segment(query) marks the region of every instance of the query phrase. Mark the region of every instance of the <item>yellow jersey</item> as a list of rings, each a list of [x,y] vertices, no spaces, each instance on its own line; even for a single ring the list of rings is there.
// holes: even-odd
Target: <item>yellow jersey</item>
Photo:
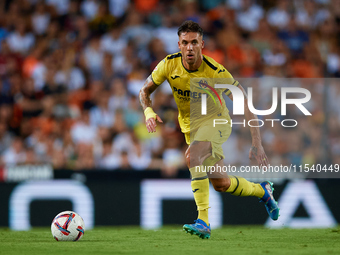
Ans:
[[[222,93],[229,95],[231,91],[224,89],[215,89],[213,85],[217,83],[228,84],[238,86],[238,82],[234,80],[230,73],[220,64],[208,56],[203,55],[203,62],[197,70],[189,70],[185,68],[182,62],[182,54],[179,52],[168,56],[158,63],[151,75],[153,82],[157,85],[161,85],[166,79],[172,88],[172,92],[179,111],[178,118],[182,133],[186,133],[192,131],[195,129],[199,128],[200,124],[211,118],[218,118],[229,117],[228,111]],[[207,115],[202,115],[201,108],[202,94],[206,94]]]

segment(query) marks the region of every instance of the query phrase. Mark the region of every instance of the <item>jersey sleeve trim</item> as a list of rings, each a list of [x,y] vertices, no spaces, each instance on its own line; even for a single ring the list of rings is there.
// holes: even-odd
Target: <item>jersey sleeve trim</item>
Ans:
[[[157,84],[154,80],[152,76],[152,72],[151,74],[151,79],[154,84],[158,86],[161,84]]]
[[[204,57],[203,58],[204,62],[211,68],[215,71],[217,70],[217,67],[215,66]]]
[[[231,92],[229,89],[227,89],[223,92],[228,96],[229,96]],[[235,80],[232,85],[238,87],[239,86],[239,82]]]
[[[173,54],[167,57],[167,60],[173,59],[179,57],[183,56],[182,55],[180,52],[179,53]]]

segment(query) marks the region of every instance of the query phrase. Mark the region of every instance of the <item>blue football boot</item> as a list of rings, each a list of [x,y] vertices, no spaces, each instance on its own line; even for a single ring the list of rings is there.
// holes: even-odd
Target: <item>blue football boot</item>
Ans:
[[[279,216],[279,209],[278,204],[275,200],[273,196],[273,190],[274,192],[273,183],[266,181],[259,184],[261,185],[265,192],[264,196],[260,199],[260,202],[264,202],[267,211],[272,220],[277,220]]]
[[[205,222],[200,219],[198,219],[194,221],[196,223],[192,224],[186,224],[183,226],[183,230],[193,235],[194,234],[198,236],[203,239],[209,239],[211,234],[211,230],[210,225],[208,226]]]

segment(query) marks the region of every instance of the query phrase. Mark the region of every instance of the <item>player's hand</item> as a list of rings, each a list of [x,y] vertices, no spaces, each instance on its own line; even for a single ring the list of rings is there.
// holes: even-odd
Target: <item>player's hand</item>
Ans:
[[[159,116],[155,113],[151,107],[147,107],[144,111],[144,113],[146,121],[146,127],[149,133],[157,132],[156,131],[157,121],[161,123],[163,123],[163,122]]]
[[[253,146],[250,148],[249,155],[249,159],[256,159],[258,164],[260,167],[264,166],[268,167],[269,163],[269,161],[263,148],[262,145],[256,145],[258,146]]]
[[[157,114],[155,118],[150,118],[146,120],[146,127],[149,133],[151,133],[156,132],[157,122],[157,121],[161,123],[163,123],[162,119],[161,119]]]

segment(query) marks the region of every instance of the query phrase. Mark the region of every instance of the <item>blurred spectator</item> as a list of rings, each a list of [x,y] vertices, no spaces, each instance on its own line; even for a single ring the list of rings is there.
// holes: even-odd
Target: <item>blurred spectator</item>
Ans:
[[[116,18],[110,14],[109,10],[108,9],[107,3],[103,2],[100,2],[96,14],[89,24],[90,28],[96,33],[102,34],[107,32],[111,30],[114,26],[116,22]]]
[[[126,124],[128,128],[132,129],[138,125],[143,119],[143,115],[141,114],[140,107],[140,103],[137,97],[133,95],[129,101],[129,103],[128,107],[125,108],[124,113],[124,119]]]
[[[77,0],[71,0],[70,2],[68,11],[66,15],[64,15],[62,20],[61,21],[64,28],[64,32],[70,33],[68,32],[70,31],[74,31],[76,27],[77,18],[81,15],[80,8],[80,4],[82,3]]]
[[[214,8],[223,3],[223,0],[202,0],[201,3],[203,9],[206,10],[210,10]]]
[[[66,87],[68,91],[78,90],[84,87],[86,82],[85,77],[82,70],[74,65],[75,65],[75,60],[76,56],[74,50],[70,50],[66,52],[66,53],[60,70],[56,72],[54,79],[55,79],[56,84],[62,85]]]
[[[91,125],[90,122],[89,112],[88,109],[84,109],[81,113],[80,117],[72,127],[71,130],[71,134],[73,142],[78,145],[81,144],[93,144],[97,134],[96,134],[97,129],[96,127]]]
[[[30,164],[32,165],[41,163],[42,162],[38,160],[34,151],[35,150],[29,149],[27,149],[26,152],[26,157],[25,164]]]
[[[20,53],[26,56],[29,51],[34,45],[35,39],[34,35],[31,33],[27,32],[26,22],[22,19],[18,19],[15,26],[15,30],[8,35],[7,40],[9,46],[12,51]]]
[[[87,47],[85,48],[83,53],[81,57],[81,64],[83,68],[89,70],[92,79],[97,80],[101,79],[102,71],[102,66],[104,55],[104,54],[100,47],[100,39],[97,35],[90,40],[90,41]]]
[[[128,107],[129,103],[129,98],[127,94],[126,87],[125,83],[124,83],[123,79],[119,78],[115,78],[111,83],[110,91],[111,95],[110,99],[109,100],[109,105],[110,111],[114,112],[119,109],[125,109]]]
[[[309,41],[309,37],[307,33],[299,29],[298,28],[296,24],[294,19],[292,18],[286,23],[288,24],[287,29],[283,30],[282,30],[278,33],[278,37],[286,43],[287,47],[291,50],[293,54],[296,54],[301,53],[305,44]]]
[[[43,132],[43,131],[40,127],[36,127],[33,131],[31,135],[28,138],[27,137],[25,142],[28,148],[30,148],[41,161],[45,159],[46,159],[47,155],[46,156],[47,150],[47,134]]]
[[[237,23],[243,30],[248,31],[256,31],[258,28],[259,21],[264,17],[264,12],[263,8],[257,5],[256,5],[254,0],[242,0],[242,7],[237,14]]]
[[[292,61],[290,67],[292,68],[293,76],[295,77],[306,78],[310,78],[321,77],[323,69],[320,69],[320,66],[316,65],[313,58],[311,54],[312,51],[313,53],[313,48],[312,48],[308,46],[303,49],[303,51],[297,58]]]
[[[63,150],[59,149],[57,149],[53,151],[52,159],[51,163],[54,169],[58,170],[59,169],[65,169],[67,167],[66,164],[66,158],[63,152]]]
[[[127,82],[127,86],[128,92],[132,95],[139,96],[139,92],[142,87],[144,83],[146,78],[147,78],[148,72],[140,63],[133,63],[134,65],[132,70],[129,74]]]
[[[183,10],[182,19],[187,20],[191,20],[199,23],[201,19],[201,18],[199,14],[199,6],[195,0],[185,0],[187,1],[182,1],[181,5],[182,3],[181,9]]]
[[[186,19],[198,21],[205,31],[203,52],[225,66],[231,74],[245,86],[253,87],[254,108],[259,109],[270,109],[272,102],[272,87],[299,86],[310,90],[312,97],[306,106],[312,113],[311,118],[302,118],[298,108],[289,104],[286,118],[296,118],[300,124],[295,128],[283,128],[277,121],[274,126],[264,125],[261,129],[263,144],[272,164],[302,164],[310,162],[324,162],[322,140],[328,138],[330,156],[334,162],[340,159],[339,139],[340,121],[340,87],[336,79],[327,80],[327,92],[322,80],[293,78],[340,77],[340,49],[339,44],[340,0],[289,1],[221,0],[202,1],[186,0],[161,1],[117,0],[31,0],[27,1],[13,0],[0,3],[0,82],[0,164],[10,165],[49,163],[56,169],[72,169],[76,170],[102,168],[110,170],[119,169],[161,169],[164,176],[175,176],[179,168],[186,168],[183,156],[187,147],[179,128],[176,108],[171,87],[166,81],[152,96],[153,106],[164,122],[153,135],[145,129],[143,112],[139,104],[138,93],[148,75],[167,54],[179,51],[178,44],[177,28]],[[245,165],[253,163],[248,159],[250,135],[248,129],[237,124],[225,147],[227,164]],[[283,117],[276,112],[267,118],[279,119]],[[241,77],[261,77],[243,81]],[[239,116],[231,116],[236,121],[242,121]],[[226,102],[231,111],[231,102],[227,98]]]
[[[101,156],[100,157],[97,162],[97,166],[103,169],[109,170],[113,170],[119,168],[121,164],[121,159],[119,154],[112,151],[112,143],[111,141],[107,141],[103,143],[103,151]]]
[[[41,43],[37,43],[36,46],[32,49],[31,54],[28,55],[24,60],[22,66],[23,75],[25,78],[30,77],[32,77],[33,73],[35,69],[39,64],[42,60],[43,54],[44,54],[44,50],[46,50],[46,46],[44,42],[42,41],[39,42]]]
[[[26,80],[22,86],[21,90],[22,92],[21,97],[17,102],[19,106],[20,106],[22,111],[22,115],[24,118],[28,118],[35,117],[43,113],[44,110],[47,110],[43,107],[47,106],[51,106],[50,105],[51,102],[47,99],[48,100],[41,100],[43,97],[42,93],[36,92],[34,87],[34,83],[33,79],[29,78],[31,79],[26,79]],[[18,75],[16,75],[12,77],[12,83],[21,83],[22,81],[22,77]],[[46,105],[44,105],[44,102],[46,102]]]
[[[276,36],[272,29],[269,25],[266,19],[261,19],[259,22],[259,29],[251,34],[251,37],[250,42],[252,46],[256,48],[259,53],[262,54],[267,50],[270,50],[273,45],[273,41],[276,40]]]
[[[109,7],[110,13],[114,16],[118,18],[122,17],[125,13],[130,4],[130,0],[109,0]]]
[[[62,85],[57,84],[55,78],[56,74],[56,70],[55,69],[51,69],[47,71],[47,78],[43,87],[42,90],[44,97],[43,101],[46,101],[50,102],[51,108],[50,110],[54,117],[60,117],[60,118],[69,116],[68,111],[66,104],[67,100],[67,89]],[[49,106],[45,104],[45,108]]]
[[[103,35],[101,38],[101,48],[102,50],[111,54],[115,56],[121,55],[127,43],[125,39],[121,36],[121,29],[117,27],[113,27],[108,33]]]
[[[160,39],[156,38],[153,38],[150,42],[148,47],[150,56],[149,55],[150,69],[149,67],[150,72],[155,68],[160,61],[164,59],[164,55],[165,57],[167,54],[163,43]]]
[[[81,16],[78,16],[75,21],[75,30],[71,32],[71,37],[76,39],[78,44],[79,44],[79,47],[85,47],[91,37],[91,31],[89,28],[89,26],[85,18]]]
[[[172,19],[170,16],[166,16],[162,18],[163,23],[162,26],[154,30],[154,36],[158,38],[162,41],[165,46],[165,47],[167,54],[171,54],[179,51],[178,45],[177,41],[178,43],[177,27],[173,26]]]
[[[277,6],[272,8],[268,11],[267,19],[269,24],[274,27],[276,27],[280,29],[286,28],[288,24],[290,19],[291,19],[289,10],[290,8],[290,1],[288,0],[281,0],[277,2]]]
[[[11,166],[24,163],[26,160],[26,154],[23,143],[22,139],[19,137],[15,137],[12,141],[11,146],[3,153],[2,160],[6,166]]]
[[[265,64],[272,66],[281,66],[287,63],[287,53],[284,46],[283,42],[278,40],[273,43],[273,45],[272,49],[268,49],[263,52],[263,57]]]
[[[8,33],[7,29],[4,27],[3,23],[4,23],[3,19],[0,18],[0,48],[1,50],[1,45],[3,40],[7,37]]]
[[[104,56],[102,66],[102,77],[101,79],[104,85],[105,89],[108,89],[110,86],[111,81],[113,80],[115,76],[114,73],[115,73],[112,65],[113,59],[112,55],[108,53],[104,53]]]
[[[37,62],[32,68],[32,70],[26,72],[29,74],[30,72],[31,76],[30,76],[34,81],[34,86],[36,91],[41,91],[46,82],[46,75],[48,70],[53,68],[53,66],[55,71],[55,69],[52,56],[51,54],[45,54],[43,57],[42,61]],[[33,55],[28,57],[31,58],[36,59]]]
[[[131,73],[134,63],[135,62],[139,60],[133,57],[136,55],[136,51],[132,42],[129,42],[125,47],[122,53],[123,54],[116,55],[113,59],[112,66],[113,64],[113,69],[115,70],[116,74],[122,76],[126,76]]]
[[[76,148],[77,150],[77,159],[75,163],[75,169],[78,170],[91,170],[95,168],[95,160],[93,154],[93,145],[82,141],[83,142],[78,143]]]
[[[37,35],[41,35],[45,33],[47,30],[50,20],[50,14],[47,12],[45,4],[46,3],[40,2],[39,1],[35,7],[35,11],[32,16],[31,19],[33,30]]]
[[[12,74],[12,73],[19,72],[22,60],[22,57],[17,53],[12,52],[7,41],[3,40],[1,44],[0,53],[0,75],[3,78]]]
[[[90,109],[90,122],[93,127],[105,127],[109,128],[113,126],[115,117],[114,112],[111,112],[109,108],[109,94],[106,92],[101,92],[96,99],[96,106]]]
[[[97,0],[83,0],[81,4],[81,12],[83,13],[87,20],[92,20],[97,14],[99,7],[99,1]]]
[[[168,177],[170,177],[176,175],[177,171],[182,168],[183,168],[185,164],[184,155],[183,151],[181,151],[180,146],[181,140],[180,140],[178,135],[175,131],[174,129],[169,126],[166,126],[163,130],[163,134],[166,138],[164,142],[164,147],[162,156],[164,165],[163,164],[162,170],[163,174]]]
[[[212,38],[210,39],[205,40],[205,46],[202,52],[206,55],[212,58],[219,63],[224,63],[225,54],[224,53],[222,50],[217,48],[216,41],[216,40]]]
[[[244,1],[236,0],[226,0],[226,3],[227,7],[228,7],[234,10],[240,10],[242,8],[243,2]]]
[[[134,0],[136,9],[140,12],[150,12],[155,8],[159,1],[160,0],[151,0],[147,1],[139,0]]]
[[[340,51],[338,47],[334,46],[333,47],[331,51],[328,55],[327,60],[327,69],[330,74],[336,74],[339,78],[340,70]]]
[[[316,28],[319,25],[329,18],[330,14],[328,10],[323,8],[319,9],[316,2],[314,1],[302,1],[302,5],[298,10],[296,14],[296,24],[308,30]]]
[[[122,32],[122,33],[124,40],[131,42],[136,45],[137,49],[140,50],[144,49],[147,45],[152,37],[152,30],[150,26],[144,23],[143,24],[142,15],[138,12],[134,11],[130,11],[128,15],[125,22],[125,28]]]
[[[143,147],[141,143],[138,140],[134,139],[133,144],[133,145],[129,151],[127,152],[127,156],[129,164],[131,167],[137,170],[143,170],[148,168],[151,163],[152,160],[151,153],[147,148]]]
[[[239,67],[239,71],[242,76],[245,77],[251,77],[255,76],[256,67],[258,66],[260,60],[260,56],[257,50],[248,43],[246,41],[242,40],[242,41],[236,44],[230,45],[227,49],[227,58],[234,61],[237,66]]]
[[[21,8],[20,3],[19,1],[11,1],[9,4],[8,10],[7,10],[5,14],[4,9],[3,12],[5,15],[4,24],[5,22],[6,27],[12,30],[16,25],[16,24],[21,17],[22,12]],[[4,5],[3,7],[5,7]]]
[[[124,132],[117,134],[113,140],[112,149],[115,152],[119,153],[126,152],[132,149],[133,143],[133,139],[130,133],[128,132]]]
[[[46,0],[46,4],[55,8],[55,12],[56,11],[58,15],[65,15],[69,9],[70,0]]]
[[[57,49],[58,47],[59,49],[60,44],[58,39],[60,27],[59,22],[56,20],[52,20],[49,25],[47,29],[46,34],[44,37],[45,40],[47,44],[47,50],[51,50],[52,51]]]
[[[334,36],[337,32],[336,25],[334,21],[335,20],[328,19],[323,22],[316,31],[316,32],[312,34],[311,42],[316,48],[321,57],[324,62],[327,61],[327,57],[330,52],[335,50],[334,49],[333,47],[339,48],[338,39]]]
[[[7,148],[9,148],[11,144],[13,138],[11,134],[8,130],[6,123],[1,121],[0,124],[0,155],[1,155],[5,152]]]

